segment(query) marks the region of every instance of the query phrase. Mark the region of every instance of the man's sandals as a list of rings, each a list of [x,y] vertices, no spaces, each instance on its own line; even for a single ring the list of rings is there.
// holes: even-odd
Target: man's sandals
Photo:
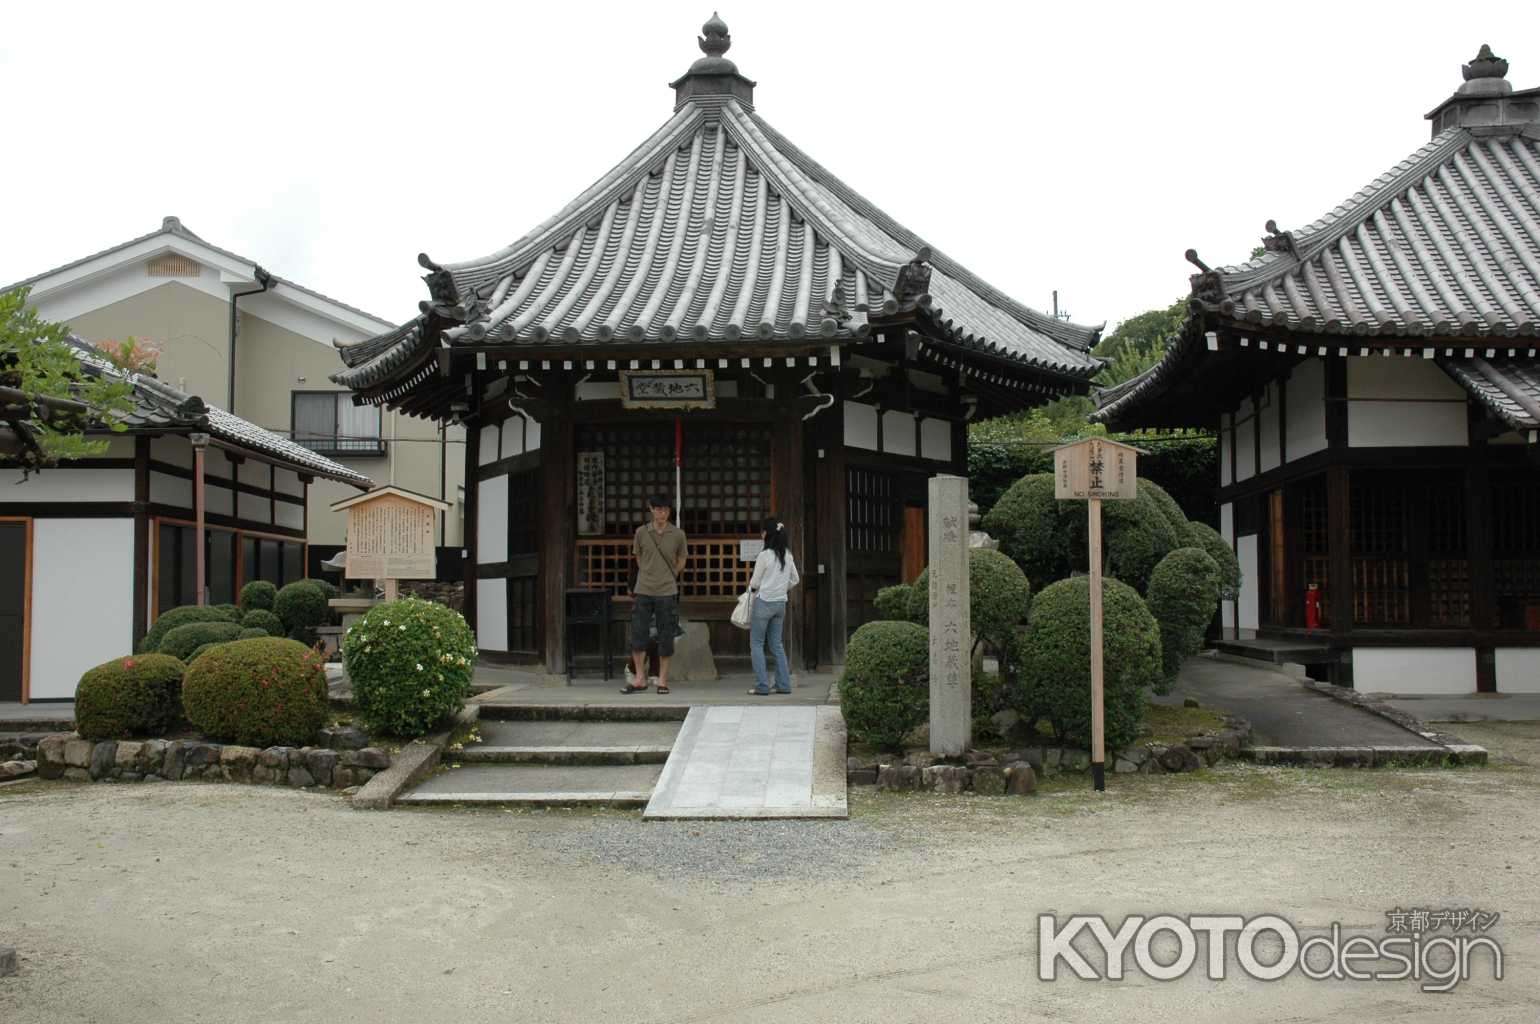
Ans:
[[[620,689],[620,693],[628,695],[638,693],[645,692],[649,689],[649,685],[645,683],[639,686],[633,683],[628,683]],[[670,693],[669,687],[664,683],[658,683],[656,692],[661,695],[666,695]]]

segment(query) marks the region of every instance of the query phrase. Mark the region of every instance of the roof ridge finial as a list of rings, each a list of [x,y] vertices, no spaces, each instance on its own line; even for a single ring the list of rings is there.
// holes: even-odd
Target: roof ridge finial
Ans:
[[[1492,51],[1489,44],[1483,43],[1476,57],[1469,63],[1462,66],[1462,73],[1465,80],[1489,78],[1504,78],[1508,70],[1508,62],[1504,59],[1496,56]]]
[[[721,58],[731,46],[731,39],[728,27],[722,20],[717,12],[713,10],[713,15],[702,27],[702,36],[697,38],[699,47],[709,58]]]

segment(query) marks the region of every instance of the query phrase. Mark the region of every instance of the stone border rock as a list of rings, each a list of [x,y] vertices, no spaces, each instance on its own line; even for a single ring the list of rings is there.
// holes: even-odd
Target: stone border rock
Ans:
[[[1487,763],[1487,750],[1467,743],[1435,746],[1397,746],[1281,747],[1265,746],[1249,747],[1242,750],[1242,758],[1258,764],[1328,767],[1363,767],[1412,766],[1439,767],[1449,763],[1456,765],[1483,765]]]
[[[247,783],[282,785],[298,788],[318,786],[340,789],[363,785],[392,763],[389,753],[377,747],[337,750],[326,747],[273,746],[266,749],[214,742],[154,739],[141,741],[111,740],[92,742],[73,733],[42,736],[37,745],[37,771],[40,778],[88,782],[103,781],[177,781],[199,779]]]
[[[1376,700],[1355,690],[1309,679],[1299,680],[1306,688],[1334,700],[1354,706],[1391,722],[1443,748],[1456,764],[1487,764],[1487,751],[1478,745],[1468,743],[1461,737],[1436,729],[1411,715],[1382,701]]]
[[[410,743],[397,754],[390,766],[370,779],[352,799],[354,808],[370,810],[384,810],[389,808],[403,791],[419,782],[438,766],[444,751],[455,734],[476,724],[479,720],[480,706],[472,704],[461,707],[447,728]]]
[[[912,752],[896,760],[892,755],[866,758],[847,757],[847,785],[876,785],[879,789],[924,790],[946,793],[974,792],[986,795],[1026,795],[1035,789],[1037,778],[1059,772],[1084,772],[1090,769],[1090,754],[1084,750],[1041,743],[996,756],[980,751],[970,751],[960,758],[950,759],[924,752]],[[1250,723],[1240,717],[1226,714],[1226,728],[1217,733],[1192,736],[1177,744],[1145,742],[1117,751],[1108,759],[1114,773],[1124,774],[1182,773],[1217,764],[1222,758],[1241,758],[1251,731]]]

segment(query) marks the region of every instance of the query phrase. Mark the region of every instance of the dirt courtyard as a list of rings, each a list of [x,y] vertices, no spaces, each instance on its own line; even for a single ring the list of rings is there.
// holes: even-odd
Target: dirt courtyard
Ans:
[[[358,813],[337,795],[218,784],[24,785],[0,788],[0,947],[16,947],[22,971],[0,981],[0,1022],[277,1021],[1097,1021],[1532,1021],[1540,996],[1540,740],[1540,725],[1461,726],[1500,761],[1487,769],[1370,771],[1228,767],[1187,776],[1114,777],[1100,799],[1082,782],[1053,782],[1028,801],[854,792],[850,822],[648,823],[625,813],[465,811]],[[1487,960],[1450,994],[1429,994],[1410,981],[1307,980],[1297,972],[1271,984],[1242,976],[1231,955],[1226,980],[1210,980],[1200,965],[1179,980],[1159,983],[1131,969],[1122,980],[1038,979],[1038,914],[1104,913],[1114,929],[1126,914],[1278,914],[1302,928],[1383,935],[1391,908],[1478,908],[1503,915],[1487,933],[1504,948],[1504,980],[1492,980]]]

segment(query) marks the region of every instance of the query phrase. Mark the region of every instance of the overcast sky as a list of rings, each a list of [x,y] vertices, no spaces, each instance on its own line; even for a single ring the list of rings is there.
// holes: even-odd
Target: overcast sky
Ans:
[[[1212,265],[1244,260],[1274,217],[1282,228],[1298,227],[1320,216],[1427,141],[1425,114],[1460,84],[1460,67],[1485,42],[1510,61],[1515,88],[1540,86],[1540,6],[1534,3],[734,3],[731,0],[523,3],[8,4],[0,37],[0,92],[9,121],[1,162],[0,285],[152,231],[168,213],[209,241],[263,263],[270,271],[398,322],[426,295],[414,257],[423,250],[441,262],[476,258],[506,245],[575,197],[672,114],[668,83],[701,54],[695,45],[713,1],[733,40],[730,56],[756,82],[756,110],[810,155],[931,243],[1028,306],[1048,309],[1053,290],[1078,322],[1110,324],[1186,294],[1191,270],[1182,253],[1192,246]]]

